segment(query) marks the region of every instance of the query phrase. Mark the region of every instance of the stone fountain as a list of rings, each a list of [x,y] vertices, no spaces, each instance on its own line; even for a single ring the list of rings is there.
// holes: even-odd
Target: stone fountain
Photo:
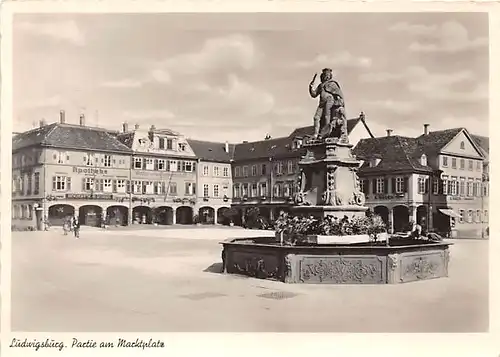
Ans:
[[[386,242],[373,242],[368,235],[360,236],[314,236],[307,239],[306,245],[286,245],[269,237],[230,239],[224,242],[222,255],[224,271],[230,274],[240,274],[257,278],[277,280],[289,283],[379,284],[400,283],[448,276],[449,247],[450,243],[415,240],[392,240],[386,235]],[[315,87],[316,74],[308,87],[312,98],[319,97],[319,104],[314,119],[315,134],[304,141],[305,154],[299,163],[300,174],[292,212],[295,216],[322,218],[329,216],[344,218],[364,217],[366,213],[365,197],[360,188],[357,172],[360,163],[352,154],[352,146],[349,142],[343,95],[338,82],[334,80],[330,69],[324,69],[320,77],[321,82]]]

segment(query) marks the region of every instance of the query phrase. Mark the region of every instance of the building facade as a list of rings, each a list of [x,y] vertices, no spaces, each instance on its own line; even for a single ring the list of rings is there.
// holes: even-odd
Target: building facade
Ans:
[[[412,222],[417,222],[432,230],[448,232],[457,237],[472,237],[481,235],[487,222],[488,210],[484,202],[483,162],[485,158],[480,148],[465,128],[460,128],[430,132],[427,124],[421,137],[413,138],[392,135],[389,130],[386,137],[361,140],[354,150],[354,154],[363,161],[359,174],[362,186],[367,198],[367,206],[376,213],[380,214],[387,223],[391,231],[406,231]]]

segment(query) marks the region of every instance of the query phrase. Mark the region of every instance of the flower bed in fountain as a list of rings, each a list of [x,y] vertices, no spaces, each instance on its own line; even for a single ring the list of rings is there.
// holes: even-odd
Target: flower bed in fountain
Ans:
[[[277,238],[267,237],[230,239],[222,243],[223,247],[222,255],[224,271],[230,274],[237,274],[264,279],[276,280],[289,283],[338,284],[387,284],[402,283],[444,277],[448,276],[449,249],[450,243],[405,237],[388,237],[384,240],[379,238],[386,233],[379,216],[347,220],[336,220],[329,217],[322,220],[310,218],[300,218],[283,216],[276,222]],[[335,237],[335,243],[317,244],[322,236]],[[352,242],[352,236],[366,236],[363,242]]]

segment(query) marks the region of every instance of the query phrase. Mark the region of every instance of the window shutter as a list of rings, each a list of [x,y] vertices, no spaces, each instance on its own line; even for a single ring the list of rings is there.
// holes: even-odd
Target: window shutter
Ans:
[[[192,192],[194,196],[196,193],[196,185],[194,184],[192,184]]]
[[[67,177],[67,189],[65,190],[70,191],[71,191],[71,177]]]
[[[372,179],[372,193],[375,194],[377,193],[377,181],[376,179]]]
[[[397,192],[396,187],[396,178],[392,178],[391,184],[392,186],[392,193],[396,193]]]
[[[180,172],[182,168],[181,165],[182,165],[180,160],[178,161],[177,162],[177,171],[179,171]]]
[[[384,178],[384,193],[387,194],[388,192],[388,179]]]
[[[403,181],[404,183],[403,192],[406,193],[407,193],[409,188],[408,187],[409,179],[408,177],[404,177]]]
[[[425,192],[423,193],[427,193],[425,194],[429,193],[430,178],[429,180],[429,178],[425,178]],[[458,186],[458,182],[456,182],[457,186]],[[458,187],[456,188],[458,189]]]
[[[365,195],[368,195],[369,193],[369,180],[365,180],[367,179],[363,180],[363,193],[364,191]]]
[[[158,170],[158,159],[154,159],[154,170]]]
[[[142,160],[142,169],[146,170],[144,169],[146,169],[146,165],[147,161],[144,157]]]
[[[132,181],[128,180],[126,182],[126,192],[129,193],[131,192],[131,182]]]
[[[52,178],[52,189],[55,190],[56,190],[56,178],[54,175]]]
[[[86,179],[84,177],[82,180],[82,191],[87,191],[86,187],[85,182]]]
[[[197,166],[196,162],[193,162],[192,165],[192,172],[195,172],[196,170],[196,164]]]
[[[165,182],[161,182],[162,193],[165,194],[166,193],[165,186],[166,188]]]
[[[112,180],[112,192],[115,193],[117,192],[117,180]]]
[[[442,179],[438,179],[439,181],[438,185],[439,185],[438,189],[438,193],[440,194],[444,194],[444,181]]]

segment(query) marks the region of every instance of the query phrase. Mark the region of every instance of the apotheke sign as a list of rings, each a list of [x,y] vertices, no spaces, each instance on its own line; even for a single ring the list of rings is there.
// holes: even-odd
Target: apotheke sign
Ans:
[[[73,171],[74,173],[83,174],[107,174],[108,172],[108,170],[107,169],[95,168],[87,168],[73,167]]]

